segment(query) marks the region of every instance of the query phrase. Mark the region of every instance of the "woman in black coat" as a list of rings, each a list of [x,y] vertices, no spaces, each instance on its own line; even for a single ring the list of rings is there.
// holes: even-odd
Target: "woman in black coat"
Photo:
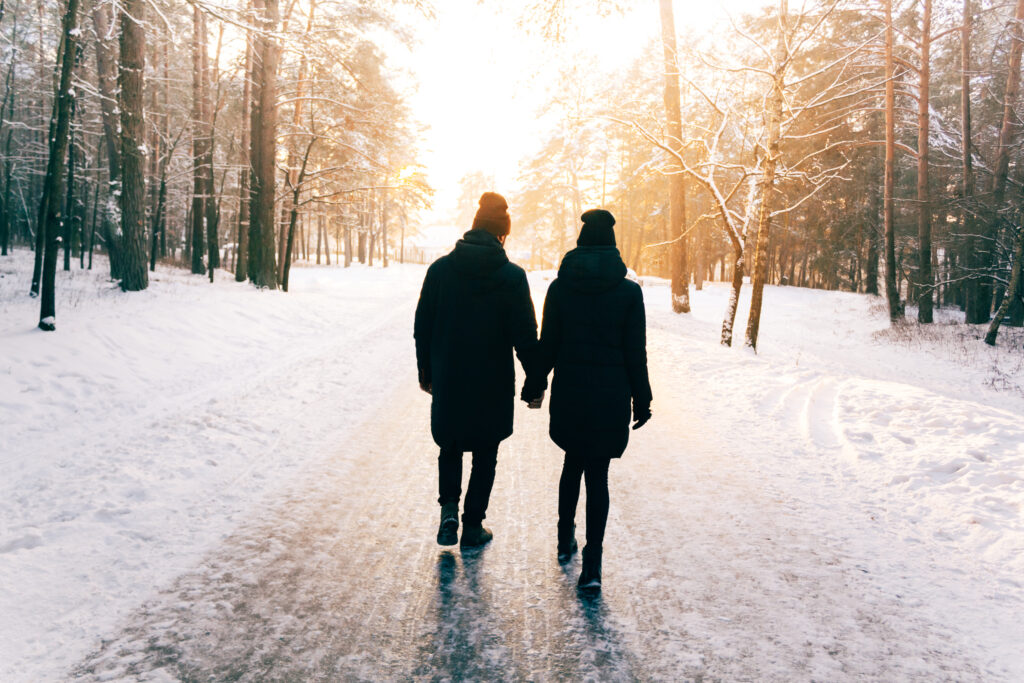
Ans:
[[[566,453],[559,486],[558,561],[567,563],[576,549],[574,520],[582,476],[587,483],[587,538],[579,584],[580,588],[600,589],[602,547],[609,503],[607,476],[610,460],[622,456],[628,441],[631,406],[635,430],[650,419],[651,390],[647,371],[645,341],[645,309],[640,285],[625,278],[627,270],[615,246],[614,217],[608,211],[597,209],[585,212],[577,247],[564,256],[556,279],[550,284],[544,304],[538,371],[524,386],[524,400],[542,395],[547,373],[554,368],[550,407],[550,437]]]

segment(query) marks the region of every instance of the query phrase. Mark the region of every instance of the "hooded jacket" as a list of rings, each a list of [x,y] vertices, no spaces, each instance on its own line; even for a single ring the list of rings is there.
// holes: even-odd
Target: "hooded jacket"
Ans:
[[[513,348],[526,368],[536,352],[538,328],[525,271],[510,262],[499,241],[486,230],[468,231],[450,253],[434,262],[427,271],[416,311],[414,333],[420,382],[432,384],[431,432],[438,446],[466,451],[493,446],[512,434],[515,391]]]
[[[609,246],[584,246],[566,253],[545,299],[537,374],[530,375],[524,394],[536,395],[548,371],[554,368],[550,404],[550,436],[561,449],[589,458],[612,458],[621,456],[628,442],[632,402],[649,405],[652,398],[646,363],[646,328],[644,303],[640,286],[625,278],[626,268],[616,248]]]

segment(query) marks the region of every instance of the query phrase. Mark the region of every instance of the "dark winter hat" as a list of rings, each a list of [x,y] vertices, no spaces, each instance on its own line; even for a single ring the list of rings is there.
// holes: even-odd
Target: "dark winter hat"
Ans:
[[[576,245],[580,247],[593,246],[616,246],[614,230],[615,218],[609,211],[601,209],[592,209],[583,213],[581,217],[583,224]]]
[[[483,229],[499,238],[509,234],[511,224],[507,202],[502,195],[492,192],[484,192],[479,199],[479,207],[473,220],[472,229]]]

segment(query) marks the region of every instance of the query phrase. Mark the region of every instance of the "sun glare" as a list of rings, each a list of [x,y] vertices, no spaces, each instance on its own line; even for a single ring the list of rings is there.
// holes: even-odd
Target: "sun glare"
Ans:
[[[585,55],[607,73],[636,59],[660,33],[657,2],[645,2],[626,14],[600,18],[594,14],[573,17],[572,40],[554,46],[517,24],[518,4],[496,11],[493,3],[479,3],[474,0],[450,0],[437,7],[437,19],[418,28],[419,41],[407,65],[416,79],[417,89],[409,100],[418,119],[426,125],[423,137],[423,161],[430,183],[438,190],[421,239],[424,243],[450,244],[465,227],[452,225],[461,177],[475,171],[495,178],[496,190],[509,193],[516,190],[519,162],[535,150],[545,127],[537,115],[563,67],[571,63],[574,55]],[[730,2],[676,3],[677,20],[681,33],[709,31],[729,13],[744,12],[764,3],[760,0],[734,0]]]

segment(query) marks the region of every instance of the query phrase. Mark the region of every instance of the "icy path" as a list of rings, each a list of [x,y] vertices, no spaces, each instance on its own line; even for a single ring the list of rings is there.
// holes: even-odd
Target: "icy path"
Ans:
[[[574,588],[579,558],[565,571],[554,562],[554,513],[559,454],[546,438],[546,412],[518,411],[516,434],[502,446],[489,519],[496,540],[480,552],[453,552],[436,547],[435,465],[427,426],[429,401],[414,387],[411,352],[395,355],[393,370],[408,380],[394,389],[350,439],[332,446],[334,454],[321,470],[298,482],[257,520],[242,527],[200,565],[138,611],[123,629],[74,670],[82,680],[480,680],[851,680],[990,680],[1006,673],[979,668],[984,649],[920,604],[923,596],[898,593],[903,576],[877,576],[875,566],[909,572],[924,570],[884,541],[846,535],[864,513],[840,499],[819,496],[828,484],[793,493],[827,469],[809,462],[802,471],[769,479],[759,462],[787,449],[793,434],[769,434],[730,419],[711,386],[693,381],[694,366],[677,362],[680,337],[653,321],[649,342],[656,396],[655,419],[635,437],[624,459],[612,466],[613,511],[607,539],[604,596],[581,601]]]

